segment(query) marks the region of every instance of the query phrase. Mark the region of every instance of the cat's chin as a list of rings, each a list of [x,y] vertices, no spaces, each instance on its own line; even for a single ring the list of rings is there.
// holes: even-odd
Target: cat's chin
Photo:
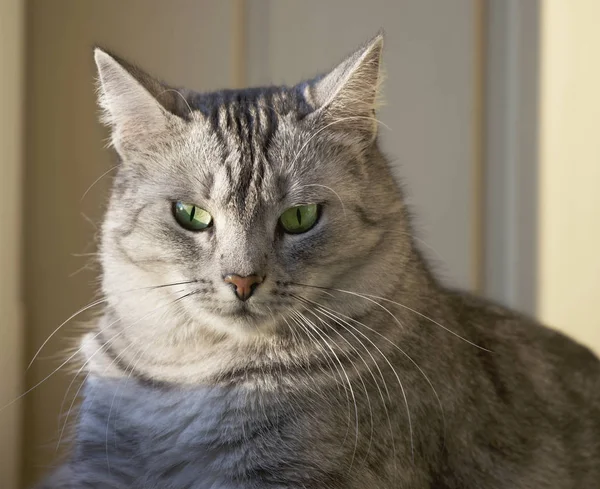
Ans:
[[[236,304],[230,307],[226,307],[221,309],[221,315],[225,317],[244,319],[251,320],[259,316],[255,308],[252,308],[245,303]]]
[[[239,304],[234,303],[229,307],[222,307],[207,312],[203,319],[203,323],[210,328],[215,330],[220,333],[224,333],[229,335],[245,337],[266,334],[272,334],[275,329],[275,322],[272,315],[256,306],[251,306],[245,303]]]

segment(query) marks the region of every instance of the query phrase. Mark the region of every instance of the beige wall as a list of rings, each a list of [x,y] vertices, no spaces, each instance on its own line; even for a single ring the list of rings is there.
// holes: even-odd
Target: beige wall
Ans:
[[[20,403],[14,403],[7,408],[3,408],[18,397],[22,390],[22,365],[21,346],[23,337],[21,319],[20,254],[21,214],[20,210],[22,154],[22,106],[23,22],[24,6],[21,0],[0,0],[0,281],[0,488],[5,489],[17,489],[20,460]]]
[[[543,320],[564,330],[600,352],[600,95],[600,64],[597,59],[600,48],[600,2],[595,0],[544,1],[542,11],[542,34],[540,166],[539,209],[540,214],[538,295],[539,313]]]

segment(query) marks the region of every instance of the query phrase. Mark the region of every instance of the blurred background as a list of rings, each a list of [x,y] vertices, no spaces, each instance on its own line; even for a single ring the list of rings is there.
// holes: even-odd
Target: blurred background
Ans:
[[[97,123],[92,45],[105,46],[165,81],[199,90],[271,83],[293,83],[329,68],[383,27],[386,31],[384,99],[380,117],[391,129],[381,128],[382,142],[409,194],[423,246],[447,284],[470,289],[541,319],[600,352],[600,125],[600,28],[600,3],[596,0],[237,0],[0,0],[0,489],[27,487],[61,455],[56,448],[64,417],[78,384],[69,385],[74,369],[59,368],[89,315],[78,316],[53,336],[29,370],[26,365],[53,330],[76,311],[97,297],[96,236],[116,159],[105,147],[107,132]]]

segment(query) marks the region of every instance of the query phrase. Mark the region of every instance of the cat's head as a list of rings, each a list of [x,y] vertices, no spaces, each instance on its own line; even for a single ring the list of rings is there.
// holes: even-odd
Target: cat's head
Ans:
[[[292,334],[301,327],[301,314],[315,323],[329,308],[350,316],[371,307],[370,301],[330,289],[385,295],[397,283],[408,238],[403,205],[388,165],[378,149],[375,107],[380,79],[381,36],[376,37],[324,76],[293,86],[202,93],[170,88],[123,61],[99,49],[94,53],[99,72],[99,93],[104,122],[111,127],[111,141],[121,159],[102,233],[103,290],[126,335],[140,341],[167,336],[173,341],[203,341],[205,335],[250,342],[255,336]]]

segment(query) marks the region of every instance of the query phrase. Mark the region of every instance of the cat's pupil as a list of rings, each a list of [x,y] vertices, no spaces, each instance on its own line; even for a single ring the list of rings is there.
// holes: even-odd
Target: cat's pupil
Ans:
[[[303,224],[301,222],[302,218],[301,220],[301,214],[302,216],[300,208],[297,208],[296,214],[297,216],[298,223],[299,225]]]
[[[190,213],[190,222],[193,221],[196,211],[196,207],[194,206],[192,206],[192,209]]]

